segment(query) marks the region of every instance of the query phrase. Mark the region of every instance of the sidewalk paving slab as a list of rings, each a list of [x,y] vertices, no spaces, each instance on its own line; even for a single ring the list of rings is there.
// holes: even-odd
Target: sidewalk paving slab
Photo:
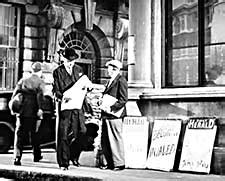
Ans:
[[[206,174],[190,173],[170,172],[158,171],[146,169],[126,169],[121,171],[103,170],[95,167],[82,164],[81,167],[70,166],[69,170],[65,171],[61,170],[56,162],[55,153],[53,152],[46,152],[48,153],[43,153],[44,159],[39,162],[32,162],[32,154],[24,154],[22,160],[22,166],[14,166],[12,160],[14,155],[10,154],[4,155],[4,159],[10,160],[8,164],[2,164],[2,160],[0,163],[0,177],[11,178],[18,178],[15,180],[25,180],[56,181],[54,180],[65,181],[63,180],[70,181],[74,180],[81,181],[127,181],[144,181],[148,180],[153,181],[189,181],[219,181],[225,180],[225,176],[220,175]],[[84,153],[82,159],[89,158]]]

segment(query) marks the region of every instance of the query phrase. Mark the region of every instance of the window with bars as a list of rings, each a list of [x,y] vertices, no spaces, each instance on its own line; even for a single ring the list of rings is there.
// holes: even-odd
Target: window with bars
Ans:
[[[196,86],[194,87],[209,86],[225,86],[225,25],[224,21],[225,15],[225,2],[216,0],[194,0],[190,1],[186,0],[167,0],[165,3],[165,24],[166,51],[165,53],[166,57],[165,66],[165,87],[189,87]]]
[[[20,24],[21,9],[10,4],[1,4],[0,2],[0,91],[3,90],[13,90],[14,87],[17,81],[18,76],[19,46]]]

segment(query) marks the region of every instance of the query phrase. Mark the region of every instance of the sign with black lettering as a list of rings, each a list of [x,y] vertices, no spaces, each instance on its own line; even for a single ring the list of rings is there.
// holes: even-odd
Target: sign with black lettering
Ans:
[[[209,173],[210,171],[211,159],[215,138],[217,127],[215,124],[216,118],[199,118],[195,117],[197,118],[190,118],[187,125],[184,138],[182,149],[181,157],[179,166],[179,170],[184,171],[200,172],[205,173]]]
[[[147,168],[152,169],[160,170],[169,171],[173,169],[176,151],[181,128],[181,120],[179,119],[156,119],[154,122],[153,130],[152,134],[151,143],[148,155],[147,164]]]
[[[146,164],[147,156],[147,154],[148,136],[149,122],[146,117],[125,117],[123,123],[123,137],[124,141],[125,159],[125,166],[128,168],[145,168]]]

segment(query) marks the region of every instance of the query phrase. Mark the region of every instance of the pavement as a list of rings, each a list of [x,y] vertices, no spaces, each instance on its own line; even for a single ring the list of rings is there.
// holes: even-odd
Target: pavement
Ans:
[[[13,180],[36,180],[51,181],[56,180],[65,181],[63,180],[70,181],[74,180],[81,181],[99,181],[97,180],[106,181],[140,181],[144,180],[159,181],[179,180],[186,181],[184,180],[199,181],[210,181],[225,180],[225,175],[202,174],[198,173],[192,173],[170,172],[160,171],[145,169],[126,169],[121,171],[103,170],[95,167],[94,152],[83,152],[80,159],[81,167],[70,166],[69,170],[65,171],[59,169],[56,160],[56,155],[55,150],[47,149],[43,151],[43,159],[39,162],[33,162],[33,158],[32,154],[29,150],[23,154],[22,161],[22,166],[13,166],[13,153],[4,154],[0,154],[0,178],[7,178]]]

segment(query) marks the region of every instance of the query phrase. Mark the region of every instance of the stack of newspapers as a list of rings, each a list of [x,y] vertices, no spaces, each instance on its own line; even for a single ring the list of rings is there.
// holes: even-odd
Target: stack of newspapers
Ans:
[[[92,83],[91,82],[86,75],[82,75],[78,80],[71,88],[64,92],[62,100],[61,109],[62,110],[82,109],[82,105],[87,92],[87,88],[90,87],[91,87]]]
[[[111,106],[117,102],[118,100],[118,99],[108,94],[104,94],[102,100],[101,108],[108,113],[113,115],[117,117],[118,118],[120,117],[124,109],[124,107],[123,107],[117,111],[116,112],[110,111],[106,111],[108,109],[104,109]]]

